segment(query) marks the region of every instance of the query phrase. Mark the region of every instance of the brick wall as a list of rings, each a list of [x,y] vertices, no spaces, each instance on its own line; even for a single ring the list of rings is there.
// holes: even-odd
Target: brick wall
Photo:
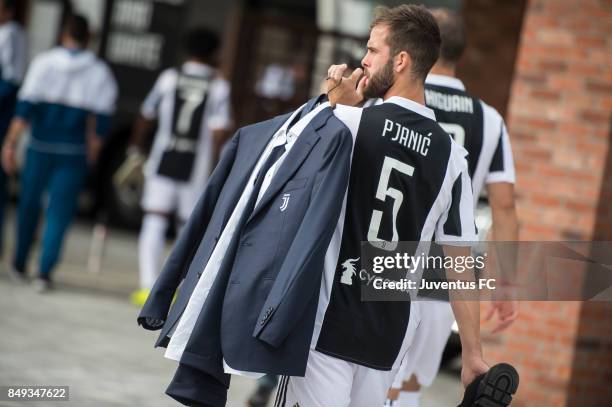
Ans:
[[[603,0],[530,0],[527,5],[507,116],[516,161],[518,206],[522,240],[612,240],[612,166],[611,162],[612,58],[612,2]],[[506,360],[516,364],[521,374],[521,387],[514,406],[608,406],[612,397],[612,307],[610,303],[544,302],[521,303],[521,316],[514,326],[503,336],[485,336],[485,356],[492,361]]]

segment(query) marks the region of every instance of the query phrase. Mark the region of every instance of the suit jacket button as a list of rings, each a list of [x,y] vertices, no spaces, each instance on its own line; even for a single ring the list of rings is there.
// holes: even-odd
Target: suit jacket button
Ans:
[[[264,319],[263,318],[260,322],[260,325],[264,326],[262,325],[264,325],[266,320]]]

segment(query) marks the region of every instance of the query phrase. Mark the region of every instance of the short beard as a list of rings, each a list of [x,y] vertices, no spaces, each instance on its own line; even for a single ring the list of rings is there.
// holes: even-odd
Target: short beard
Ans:
[[[387,92],[394,82],[393,64],[393,60],[389,59],[388,63],[382,68],[380,72],[369,77],[366,87],[364,89],[364,97],[368,99],[375,98],[382,98]]]

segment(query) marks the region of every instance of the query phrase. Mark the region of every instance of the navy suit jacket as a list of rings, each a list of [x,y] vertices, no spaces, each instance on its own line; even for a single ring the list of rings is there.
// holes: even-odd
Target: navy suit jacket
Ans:
[[[352,149],[352,137],[347,127],[334,116],[331,108],[327,107],[317,114],[300,135],[280,167],[267,190],[241,230],[237,231],[206,300],[180,362],[213,375],[225,381],[222,365],[223,357],[232,368],[239,370],[298,376],[304,376],[316,313],[325,254],[338,219],[348,182]],[[229,142],[198,203],[177,241],[137,320],[146,329],[158,328],[147,324],[147,318],[157,318],[165,321],[155,346],[167,346],[168,335],[180,318],[221,233],[233,210],[261,154],[274,134],[288,118],[288,114],[267,121],[241,128]],[[288,206],[282,211],[284,194],[290,194]],[[170,308],[173,297],[180,283],[180,288],[174,305]],[[307,111],[313,107],[312,99],[306,107]]]

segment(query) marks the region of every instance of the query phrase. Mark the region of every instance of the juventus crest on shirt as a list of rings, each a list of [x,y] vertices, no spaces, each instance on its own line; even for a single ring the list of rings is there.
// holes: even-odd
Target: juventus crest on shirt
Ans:
[[[335,269],[326,271],[331,287],[316,347],[319,352],[380,370],[390,370],[396,362],[403,345],[410,316],[410,302],[366,302],[361,300],[361,284],[364,279],[361,249],[362,242],[432,241],[434,234],[439,242],[464,241],[474,239],[475,229],[473,220],[472,195],[464,149],[452,140],[446,132],[435,123],[433,113],[423,106],[403,98],[393,97],[384,103],[363,109],[338,107],[336,115],[350,128],[356,129],[354,149],[344,217],[340,247]],[[341,109],[347,109],[349,114],[342,113]]]

